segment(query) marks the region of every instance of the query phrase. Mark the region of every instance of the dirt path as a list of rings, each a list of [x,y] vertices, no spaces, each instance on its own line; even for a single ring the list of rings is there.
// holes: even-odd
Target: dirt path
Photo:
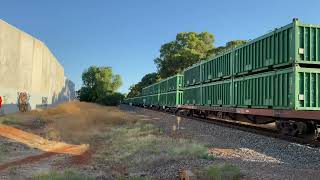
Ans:
[[[2,164],[0,164],[0,171],[6,169],[10,167],[29,163],[33,163],[57,154],[67,154],[75,156],[78,156],[84,153],[89,149],[89,145],[85,144],[81,145],[76,145],[64,143],[65,142],[52,141],[45,139],[37,135],[20,130],[12,127],[0,124],[0,135],[11,140],[24,144],[32,148],[35,148],[45,152],[38,155],[34,155]]]

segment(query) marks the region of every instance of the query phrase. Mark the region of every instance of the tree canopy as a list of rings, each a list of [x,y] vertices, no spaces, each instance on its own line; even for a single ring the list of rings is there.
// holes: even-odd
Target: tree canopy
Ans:
[[[191,66],[191,65],[209,57],[211,55],[209,51],[213,49],[214,35],[208,32],[197,33],[195,32],[184,32],[177,34],[176,39],[172,41],[161,46],[160,51],[160,56],[153,60],[156,64],[161,78],[165,78],[171,76],[180,72],[187,67]]]
[[[160,76],[159,74],[154,72],[155,73],[150,73],[145,75],[141,80],[141,81],[136,84],[135,84],[130,87],[130,91],[127,96],[128,97],[133,97],[141,95],[142,88],[143,88],[159,81],[160,81]]]
[[[214,56],[224,52],[228,50],[247,43],[247,41],[243,40],[235,40],[227,42],[225,46],[220,46],[215,49],[213,45],[214,41],[214,35],[208,32],[203,32],[199,33],[193,32],[183,32],[177,34],[175,40],[169,42],[162,45],[160,49],[160,56],[153,60],[157,67],[158,71],[157,73],[151,73],[144,76],[141,81],[135,84],[130,87],[130,91],[127,97],[131,97],[140,96],[142,88],[143,88],[160,80],[182,72],[186,68],[202,60],[207,60]]]
[[[86,70],[82,73],[82,77],[83,85],[79,91],[78,90],[78,94],[80,101],[94,102],[102,104],[110,105],[114,105],[115,101],[120,100],[121,96],[121,94],[120,93],[116,93],[116,90],[122,85],[122,81],[120,75],[114,75],[111,67],[101,67],[91,66]]]

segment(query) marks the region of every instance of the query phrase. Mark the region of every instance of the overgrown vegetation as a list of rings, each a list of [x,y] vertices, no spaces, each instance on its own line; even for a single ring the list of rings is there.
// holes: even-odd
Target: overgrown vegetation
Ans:
[[[222,180],[235,180],[239,179],[241,174],[240,173],[240,169],[237,167],[233,165],[226,164],[222,166],[215,165],[211,166],[210,165],[207,169],[207,176],[211,178],[209,179]]]
[[[116,105],[120,103],[120,101],[125,97],[120,93],[116,92],[121,85],[122,85],[122,81],[120,75],[114,75],[111,67],[102,67],[90,66],[82,75],[83,85],[79,91],[76,93],[78,93],[78,97],[80,101],[91,102],[97,103],[105,105]]]
[[[141,122],[138,122],[128,127],[122,127],[114,129],[106,135],[108,140],[112,142],[108,146],[108,148],[104,148],[103,156],[99,157],[104,159],[103,160],[111,162],[116,164],[129,163],[130,166],[152,166],[152,164],[160,161],[164,161],[172,159],[188,159],[197,158],[212,159],[213,157],[209,155],[207,149],[204,145],[193,142],[190,140],[179,138],[174,138],[161,135],[163,131],[161,129],[157,128],[150,124]]]
[[[34,175],[32,178],[34,180],[93,180],[94,178],[88,176],[78,172],[72,170],[68,170],[63,172],[51,171],[46,173],[42,173]]]

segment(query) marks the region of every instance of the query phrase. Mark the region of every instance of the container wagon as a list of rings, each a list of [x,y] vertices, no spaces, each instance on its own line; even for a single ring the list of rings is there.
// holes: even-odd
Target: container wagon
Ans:
[[[180,110],[187,111],[189,115],[196,114],[206,117],[209,115],[235,120],[244,119],[256,123],[276,122],[277,127],[284,133],[292,136],[306,134],[313,132],[318,136],[320,135],[320,25],[303,24],[298,19],[294,19],[293,22],[285,26],[274,30],[243,45],[225,52],[206,61],[200,62],[189,67],[183,71],[183,94],[182,99],[175,100],[176,108]],[[171,91],[168,77],[167,82],[166,90],[160,90],[160,83],[156,83],[153,87],[157,87],[157,94],[160,94],[157,102],[159,106],[173,105],[164,92]]]

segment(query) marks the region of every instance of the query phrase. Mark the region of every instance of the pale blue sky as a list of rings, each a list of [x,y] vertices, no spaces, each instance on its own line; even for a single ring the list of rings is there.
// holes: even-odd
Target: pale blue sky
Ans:
[[[111,66],[115,73],[122,75],[123,85],[120,89],[121,92],[127,92],[130,85],[139,81],[144,74],[156,71],[153,60],[159,53],[159,49],[161,45],[174,39],[177,33],[191,31],[199,32],[208,31],[215,35],[215,46],[220,46],[233,39],[252,39],[269,31],[276,27],[282,26],[291,22],[294,17],[299,18],[302,22],[320,24],[320,17],[319,10],[320,0],[271,0],[267,1],[249,0],[236,1],[192,0],[114,0],[53,0],[49,1],[37,0],[22,1],[18,0],[1,0],[0,11],[0,18],[45,42],[64,67],[66,76],[75,82],[77,88],[81,87],[81,73],[91,65],[104,66]]]

